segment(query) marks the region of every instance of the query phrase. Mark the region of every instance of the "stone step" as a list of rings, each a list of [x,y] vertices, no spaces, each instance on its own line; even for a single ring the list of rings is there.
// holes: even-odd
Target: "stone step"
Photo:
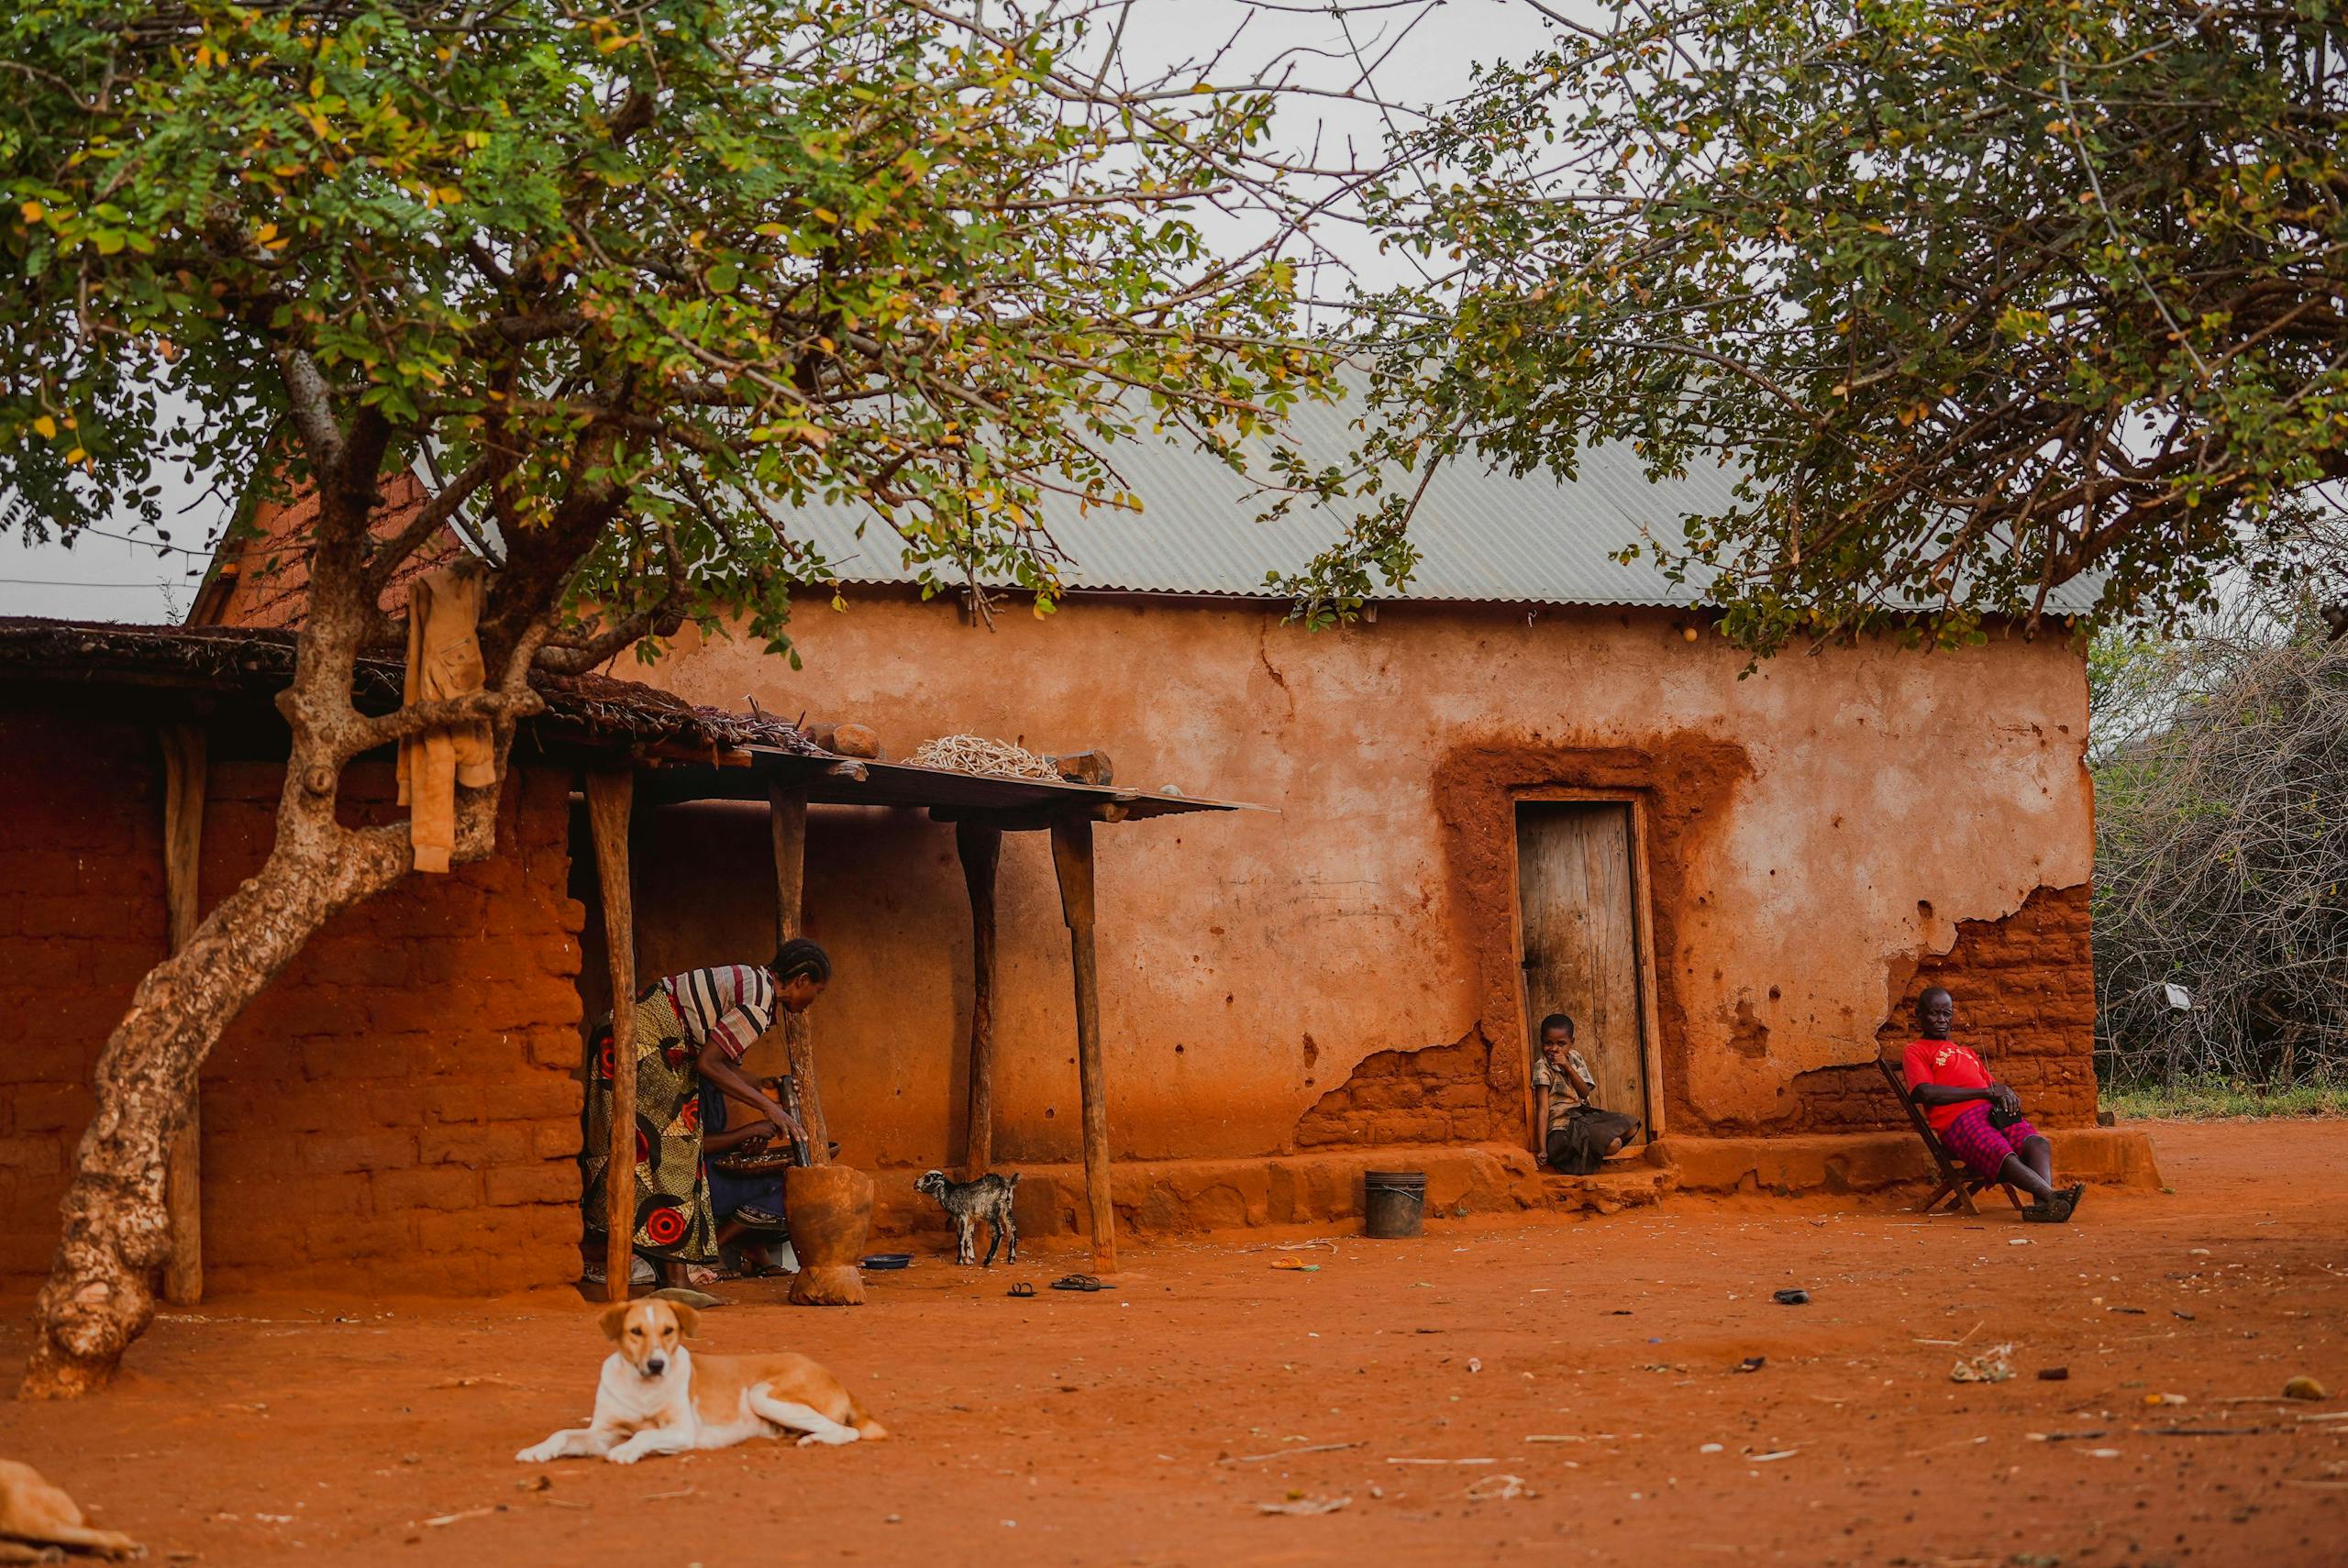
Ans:
[[[1667,1166],[1619,1163],[1592,1176],[1579,1176],[1545,1172],[1540,1180],[1549,1206],[1561,1212],[1591,1212],[1607,1216],[1630,1208],[1654,1205],[1678,1186],[1676,1173]]]

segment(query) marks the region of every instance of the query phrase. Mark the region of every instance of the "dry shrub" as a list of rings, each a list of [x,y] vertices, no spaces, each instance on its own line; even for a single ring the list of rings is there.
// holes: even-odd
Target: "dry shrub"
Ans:
[[[2153,690],[2152,721],[2134,737],[2099,750],[2095,941],[2099,997],[2098,1044],[2107,1082],[2130,1083],[2217,1077],[2265,1086],[2348,1080],[2348,646],[2323,640],[2316,635],[2213,637],[2138,649],[2137,690]],[[2191,1005],[2179,1009],[2166,992],[2171,984],[2186,988]]]

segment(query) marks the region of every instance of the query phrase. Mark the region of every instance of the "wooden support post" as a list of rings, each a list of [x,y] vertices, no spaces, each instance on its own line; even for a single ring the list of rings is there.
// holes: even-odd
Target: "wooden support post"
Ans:
[[[769,784],[770,829],[777,885],[776,927],[778,946],[802,935],[807,802],[805,789],[774,778]],[[830,1164],[827,1125],[815,1080],[810,1024],[804,1014],[789,1014],[783,1023],[786,1053],[799,1101],[799,1115],[808,1135],[810,1163],[820,1165]]]
[[[1095,940],[1095,889],[1091,824],[1088,814],[1068,814],[1055,821],[1049,833],[1071,945],[1082,1119],[1082,1151],[1094,1274],[1106,1275],[1115,1270],[1114,1220],[1111,1189],[1106,1096],[1100,1033],[1099,988]]]
[[[632,1033],[636,984],[629,845],[634,776],[630,770],[592,771],[586,778],[586,794],[601,892],[604,929],[611,978],[614,1069],[606,1184],[606,1299],[615,1303],[628,1299],[636,1216],[636,1058]]]
[[[987,1173],[991,1162],[991,1099],[993,1049],[993,1005],[996,974],[996,883],[1002,840],[1000,830],[980,823],[966,821],[957,824],[957,845],[968,889],[972,918],[973,996],[968,1062],[968,1122],[966,1141],[965,1179],[974,1179]]]
[[[205,731],[190,725],[171,725],[160,732],[164,763],[164,881],[171,951],[177,953],[188,944],[199,921],[198,881],[201,828],[208,778]],[[164,1273],[164,1297],[174,1306],[189,1306],[201,1302],[203,1288],[201,1212],[201,1094],[193,1077],[188,1086],[186,1120],[172,1142],[167,1159],[166,1206],[171,1251]]]

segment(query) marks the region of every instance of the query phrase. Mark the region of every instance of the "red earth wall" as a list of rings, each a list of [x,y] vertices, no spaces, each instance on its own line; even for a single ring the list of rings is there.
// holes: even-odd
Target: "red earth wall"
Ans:
[[[1896,1062],[1912,1039],[1914,1008],[1923,990],[1937,986],[1949,989],[1959,1007],[1955,1038],[1979,1052],[1992,1073],[2020,1092],[2033,1121],[2049,1127],[2088,1127],[2095,1123],[2097,1091],[2092,1062],[2095,1002],[2092,974],[2090,888],[2037,889],[2014,913],[1998,921],[1959,921],[1955,944],[1947,954],[1924,958],[1907,974],[1891,976],[1898,998],[1877,1039],[1882,1056]],[[1847,1132],[1907,1125],[1877,1066],[1864,1063],[1805,1072],[1794,1082],[1799,1112],[1789,1132]]]
[[[526,770],[508,788],[497,856],[446,878],[417,878],[332,920],[231,1027],[203,1068],[203,1219],[207,1287],[327,1284],[393,1290],[491,1292],[567,1281],[577,1275],[578,939],[583,911],[567,897],[567,778]],[[46,1272],[73,1147],[91,1112],[94,1063],[142,974],[165,954],[159,754],[144,726],[19,707],[0,716],[0,1010],[16,1034],[0,1061],[0,1279]],[[271,763],[215,764],[204,823],[201,893],[207,905],[258,867],[271,841],[281,768]],[[345,800],[367,816],[389,810],[390,767],[361,764],[346,778]]]
[[[1796,1082],[1865,1058],[1919,957],[2088,877],[2093,839],[2083,657],[2063,639],[2009,637],[1929,657],[1886,640],[1760,664],[1673,612],[1488,605],[1383,605],[1379,622],[1320,635],[1283,624],[1280,605],[1080,594],[1047,621],[1006,611],[982,630],[946,601],[858,588],[843,613],[806,611],[792,625],[803,667],[689,630],[645,678],[694,701],[871,723],[897,758],[931,735],[975,732],[1051,752],[1105,746],[1120,782],[1278,808],[1104,826],[1098,833],[1102,1026],[1112,1149],[1127,1162],[1253,1160],[1423,1137],[1522,1147],[1528,1136],[1514,842],[1516,803],[1599,790],[1642,801],[1648,827],[1662,1128],[1668,1137],[1770,1136],[1820,1125]],[[827,1114],[848,1163],[913,1172],[960,1157],[969,1023],[969,917],[950,827],[915,812],[824,807],[810,814],[805,921],[838,966],[812,1021]],[[1002,846],[994,1098],[996,1158],[1033,1166],[1075,1160],[1079,1128],[1066,933],[1042,836],[1022,833]],[[757,806],[646,810],[637,843],[639,972],[758,956],[771,943],[771,878]],[[2061,986],[2075,999],[2090,986],[2085,946],[2074,944]],[[2091,1067],[2084,1034],[2062,1037],[2080,1091]],[[1980,977],[2037,987],[2037,959]]]

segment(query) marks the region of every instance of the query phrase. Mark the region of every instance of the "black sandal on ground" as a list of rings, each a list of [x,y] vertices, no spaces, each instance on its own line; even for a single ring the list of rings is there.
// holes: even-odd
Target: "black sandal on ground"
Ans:
[[[1088,1293],[1098,1292],[1105,1288],[1102,1282],[1093,1276],[1082,1274],[1072,1274],[1053,1283],[1051,1288],[1057,1291],[1066,1291]]]
[[[1032,1283],[1023,1281],[1013,1284],[1006,1293],[1009,1297],[1016,1298],[1035,1298],[1036,1292]]]

